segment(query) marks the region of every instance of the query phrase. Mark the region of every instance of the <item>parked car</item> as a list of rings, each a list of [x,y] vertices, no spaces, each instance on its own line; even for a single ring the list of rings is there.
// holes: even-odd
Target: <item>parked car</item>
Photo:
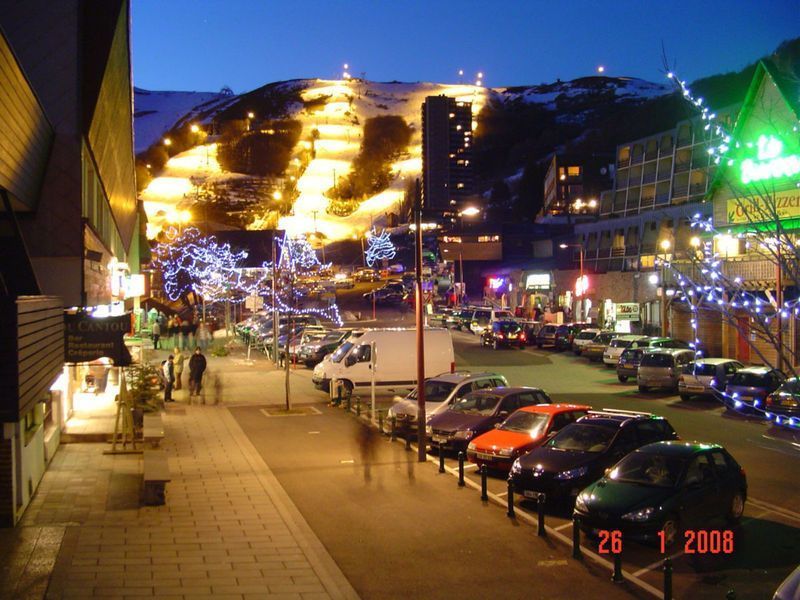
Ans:
[[[536,336],[536,345],[538,348],[551,347],[555,347],[556,333],[559,326],[551,324],[546,324],[540,328]]]
[[[607,366],[616,367],[618,360],[625,348],[631,347],[633,343],[643,342],[648,339],[647,336],[624,334],[626,335],[620,335],[611,341],[603,353],[603,363]]]
[[[298,359],[308,367],[312,367],[323,360],[325,356],[331,353],[342,343],[351,337],[357,337],[364,332],[360,331],[346,329],[338,330],[329,331],[322,339],[308,343],[302,345],[298,354]]]
[[[454,401],[447,409],[432,417],[426,426],[426,430],[432,445],[442,450],[464,451],[473,438],[489,430],[506,419],[510,414],[523,407],[552,402],[544,391],[537,388],[523,387],[502,387],[494,389],[476,391]]]
[[[574,348],[573,344],[577,334],[590,327],[590,324],[586,323],[572,323],[559,326],[556,333],[555,349],[559,351],[568,351]]]
[[[780,387],[766,397],[765,404],[765,409],[769,412],[774,414],[785,415],[791,417],[800,415],[800,381],[797,377],[793,377],[784,381]]]
[[[666,419],[647,413],[605,409],[601,411],[592,412],[565,427],[544,444],[519,458],[512,465],[509,479],[515,491],[526,498],[538,499],[539,494],[545,494],[547,500],[570,500],[588,485],[602,476],[605,470],[639,447],[657,441],[677,439],[677,434]]]
[[[471,373],[467,371],[444,373],[425,380],[425,395],[426,421],[430,420],[434,415],[445,410],[455,399],[462,398],[473,391],[508,386],[508,382],[504,376],[492,372]],[[387,412],[387,420],[384,426],[387,432],[391,430],[391,422],[394,417],[395,426],[402,430],[416,430],[418,417],[417,389],[415,388],[404,398],[396,402]]]
[[[618,361],[616,369],[618,380],[624,384],[630,377],[636,377],[640,363],[645,351],[643,348],[625,348]]]
[[[642,357],[637,373],[637,382],[640,392],[646,392],[653,388],[665,388],[677,392],[679,378],[685,366],[694,360],[695,354],[693,350],[660,348],[662,349],[647,350]]]
[[[690,349],[691,347],[689,343],[678,339],[667,337],[659,337],[651,336],[642,340],[635,342],[630,346],[635,348],[639,347],[647,349],[663,348],[682,349]]]
[[[766,397],[780,387],[786,380],[786,376],[779,370],[764,366],[755,366],[753,367],[746,367],[738,371],[729,379],[725,389],[724,401],[730,408],[734,408],[747,410],[748,405],[764,409]],[[741,402],[741,406],[736,406],[736,401]]]
[[[380,281],[380,275],[375,269],[367,268],[361,268],[356,271],[354,275],[354,279],[359,282],[375,282]]]
[[[586,328],[576,334],[572,343],[572,350],[577,355],[581,355],[582,349],[592,341],[592,339],[602,330],[595,328]]]
[[[514,321],[504,321],[494,321],[481,333],[480,342],[482,347],[491,347],[496,350],[502,347],[518,346],[521,350],[526,344],[526,336],[522,325]]]
[[[453,309],[446,307],[436,307],[430,315],[428,315],[427,320],[428,325],[434,327],[448,327],[448,319],[453,315]]]
[[[415,353],[409,350],[416,342],[416,330],[411,328],[398,329],[381,329],[367,330],[358,338],[344,342],[339,348],[316,365],[312,374],[312,381],[317,388],[328,391],[333,380],[340,382],[347,394],[357,388],[370,388],[374,373],[376,387],[382,390],[390,389],[411,389],[416,380],[417,372]],[[425,366],[427,373],[455,372],[455,359],[450,331],[434,328],[424,328]],[[372,354],[373,345],[375,349],[374,362]],[[376,367],[372,371],[373,361]]]
[[[404,301],[407,295],[407,293],[402,284],[388,283],[385,285],[362,295],[367,300],[382,304],[397,304]]]
[[[519,408],[497,427],[473,439],[467,447],[467,457],[469,461],[493,469],[508,471],[516,458],[540,445],[562,428],[583,416],[592,408],[588,406],[568,404],[550,404]]]
[[[351,289],[355,286],[355,282],[352,276],[347,273],[340,272],[335,274],[334,279],[334,285],[336,289]]]
[[[773,595],[772,600],[797,600],[800,596],[800,566],[798,566],[780,585]]]
[[[724,448],[716,444],[692,443],[662,441],[649,444],[629,454],[610,469],[606,475],[583,490],[576,499],[574,515],[579,517],[583,531],[594,534],[601,530],[620,530],[624,540],[661,541],[659,534],[663,537],[664,547],[671,547],[679,540],[683,529],[707,529],[710,518],[723,517],[731,524],[741,520],[747,496],[747,483],[744,470]]]
[[[606,332],[599,332],[595,337],[591,339],[589,343],[584,345],[580,355],[594,362],[601,360],[605,351],[608,346],[619,334],[614,332]]]
[[[479,335],[483,333],[490,324],[496,320],[513,320],[513,314],[509,311],[502,309],[496,309],[487,307],[477,309],[473,312],[468,329],[474,334]]]
[[[689,363],[683,369],[678,381],[678,391],[682,400],[686,400],[693,396],[709,396],[716,397],[725,387],[729,377],[745,366],[735,360],[724,358],[702,358]]]

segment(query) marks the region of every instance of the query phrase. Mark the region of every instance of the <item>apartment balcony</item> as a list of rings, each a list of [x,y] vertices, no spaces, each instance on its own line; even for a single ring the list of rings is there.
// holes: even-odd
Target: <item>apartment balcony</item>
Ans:
[[[655,196],[655,202],[657,205],[664,204],[668,204],[670,199],[670,196],[668,192],[657,194]]]
[[[704,194],[706,191],[706,183],[693,184],[689,186],[689,191],[690,195]]]
[[[688,171],[690,169],[691,163],[690,161],[686,161],[684,162],[676,162],[675,165],[674,169],[676,173]]]
[[[673,197],[684,197],[688,195],[688,185],[675,185],[673,188]]]
[[[630,245],[626,246],[624,250],[625,250],[624,254],[628,257],[637,256],[639,255],[639,245],[637,244],[633,244],[635,245]]]
[[[611,249],[611,257],[613,258],[617,258],[625,256],[625,247],[615,247]]]
[[[658,150],[654,150],[645,153],[645,160],[647,161],[656,159],[658,156]]]
[[[642,162],[644,157],[643,153],[638,155],[633,155],[631,158],[631,164],[638,164]]]
[[[643,174],[642,181],[643,184],[651,183],[655,181],[656,179],[656,173],[654,172],[648,172]]]
[[[732,281],[738,277],[741,281],[741,285],[746,289],[754,290],[761,289],[774,289],[776,281],[776,264],[770,260],[762,259],[729,259],[722,262],[722,274],[727,280]],[[698,264],[685,263],[678,265],[678,270],[697,283],[706,281],[708,276],[700,273]],[[784,286],[792,285],[791,279],[785,275]]]
[[[630,160],[629,158],[627,159],[622,159],[617,161],[617,167],[620,168],[624,168],[630,165]]]

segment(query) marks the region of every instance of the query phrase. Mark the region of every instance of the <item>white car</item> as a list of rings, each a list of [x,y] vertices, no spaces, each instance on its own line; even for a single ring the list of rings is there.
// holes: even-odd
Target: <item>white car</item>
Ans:
[[[479,308],[475,309],[468,327],[472,333],[476,335],[481,335],[489,326],[492,322],[500,320],[514,320],[514,316],[510,311],[502,309],[486,308]]]
[[[470,392],[480,389],[509,386],[505,376],[494,373],[485,372],[481,373],[466,372],[445,373],[425,380],[425,397],[426,421],[436,414],[445,410],[455,399],[460,398]],[[404,399],[400,400],[389,409],[384,427],[385,431],[390,432],[393,417],[396,427],[401,430],[416,430],[418,414],[417,392],[415,388]]]
[[[580,355],[583,347],[589,344],[592,340],[601,330],[594,328],[587,328],[577,333],[573,340],[573,350],[576,355]]]
[[[636,335],[622,335],[613,339],[603,353],[603,363],[608,366],[616,367],[619,359],[625,349],[635,342],[642,340],[646,340],[648,336]]]

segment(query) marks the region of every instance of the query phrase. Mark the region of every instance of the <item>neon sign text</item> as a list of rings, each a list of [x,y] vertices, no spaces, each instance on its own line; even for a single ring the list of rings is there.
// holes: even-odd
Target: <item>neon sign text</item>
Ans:
[[[795,154],[783,156],[783,142],[772,136],[761,135],[757,142],[757,160],[749,158],[742,161],[741,166],[741,180],[743,184],[747,184],[768,179],[774,179],[794,176],[800,172],[800,155]]]

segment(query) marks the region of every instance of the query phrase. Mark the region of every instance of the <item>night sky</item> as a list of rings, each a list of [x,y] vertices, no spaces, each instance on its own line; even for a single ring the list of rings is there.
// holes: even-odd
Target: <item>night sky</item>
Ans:
[[[775,49],[781,41],[800,35],[800,0],[658,0],[579,1],[563,0],[395,0],[391,1],[291,0],[132,0],[134,84],[145,89],[216,91],[228,84],[237,94],[274,81],[307,77],[338,78],[346,61],[354,77],[364,73],[369,80],[459,82],[458,69],[464,69],[464,82],[473,81],[477,72],[483,71],[485,85],[496,87],[567,80],[596,73],[600,64],[610,76],[632,76],[663,83],[662,44],[681,77],[687,80],[739,69]]]

